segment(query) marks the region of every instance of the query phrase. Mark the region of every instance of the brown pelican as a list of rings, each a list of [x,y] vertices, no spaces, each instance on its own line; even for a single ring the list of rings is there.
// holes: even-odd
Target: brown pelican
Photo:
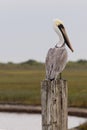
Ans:
[[[55,20],[54,21],[54,28],[59,37],[59,41],[54,48],[50,48],[47,54],[46,61],[46,78],[52,81],[52,80],[57,79],[57,77],[60,73],[60,79],[61,77],[61,73],[65,67],[67,62],[68,54],[67,56],[67,51],[65,45],[66,44],[71,50],[73,53],[73,49],[71,45],[68,37],[64,26],[62,21],[61,21],[57,19]]]

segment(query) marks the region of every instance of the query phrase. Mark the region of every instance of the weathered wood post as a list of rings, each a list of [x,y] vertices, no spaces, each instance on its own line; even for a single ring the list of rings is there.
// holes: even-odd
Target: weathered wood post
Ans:
[[[41,89],[41,95],[42,111],[42,130],[67,130],[67,84],[65,80],[59,79],[57,80],[51,81],[45,80],[42,82]]]

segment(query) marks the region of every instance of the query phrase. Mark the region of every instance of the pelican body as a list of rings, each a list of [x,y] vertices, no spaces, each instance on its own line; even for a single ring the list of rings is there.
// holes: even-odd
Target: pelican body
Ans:
[[[71,45],[68,37],[64,26],[62,22],[63,21],[57,20],[55,20],[54,23],[54,28],[59,37],[59,41],[54,48],[50,48],[47,54],[46,59],[46,79],[50,80],[51,81],[57,79],[58,75],[63,71],[65,67],[67,62],[68,56],[65,44],[70,48],[73,53],[73,49]]]

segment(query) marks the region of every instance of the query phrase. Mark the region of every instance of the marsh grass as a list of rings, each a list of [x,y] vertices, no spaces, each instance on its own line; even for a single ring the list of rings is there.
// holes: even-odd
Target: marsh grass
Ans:
[[[41,82],[45,77],[45,68],[44,64],[39,64],[41,63],[34,62],[34,64],[25,63],[21,64],[10,64],[12,63],[6,64],[0,64],[0,103],[20,104],[27,104],[36,105],[40,105],[40,92]],[[63,72],[63,78],[67,80],[68,82],[68,90],[69,94],[68,101],[69,106],[80,107],[87,107],[87,62],[86,64],[80,63],[74,62],[76,63],[71,62],[69,63],[68,63],[66,68]]]
[[[81,130],[87,130],[87,122],[82,125],[80,125],[78,129]]]
[[[0,102],[5,103],[3,102],[8,103],[12,103],[29,104],[40,104],[40,83],[43,76],[42,71],[36,70],[37,71],[25,70],[20,71],[22,70],[17,71],[19,70],[14,71],[16,70],[8,71],[9,70],[5,71],[7,70],[0,72]]]

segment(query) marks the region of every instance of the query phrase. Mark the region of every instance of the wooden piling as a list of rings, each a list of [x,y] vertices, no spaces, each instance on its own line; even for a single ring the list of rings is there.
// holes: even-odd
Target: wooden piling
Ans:
[[[61,79],[61,80],[59,79],[57,80],[52,81],[46,80],[45,79],[42,83],[41,88],[41,96],[42,112],[42,130],[67,130],[67,85],[66,81]]]

